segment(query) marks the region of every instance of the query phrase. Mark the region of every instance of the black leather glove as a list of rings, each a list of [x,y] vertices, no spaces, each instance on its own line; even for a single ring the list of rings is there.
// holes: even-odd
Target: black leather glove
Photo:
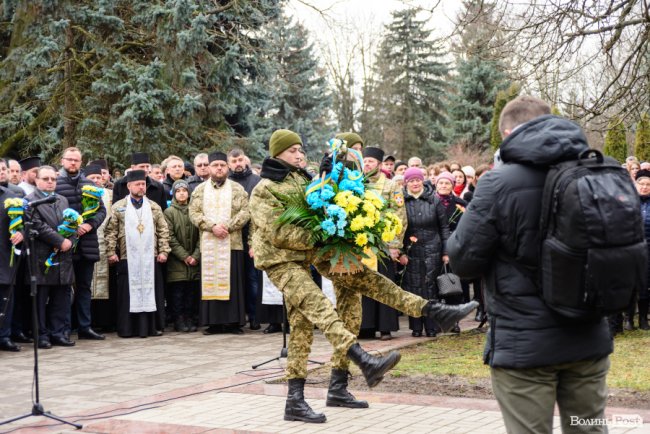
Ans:
[[[331,173],[333,169],[332,161],[332,157],[331,154],[325,154],[323,158],[319,167],[319,172],[318,174],[319,176],[323,174],[324,171],[327,174]]]

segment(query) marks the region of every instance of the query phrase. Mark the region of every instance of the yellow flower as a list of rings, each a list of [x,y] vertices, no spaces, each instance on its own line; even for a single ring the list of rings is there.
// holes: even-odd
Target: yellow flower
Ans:
[[[363,203],[363,209],[367,214],[368,215],[372,216],[377,210],[377,209],[370,201],[366,200]]]
[[[362,229],[365,225],[365,219],[362,215],[358,215],[351,220],[350,225],[350,229],[354,232],[356,232]]]
[[[384,230],[381,236],[383,241],[387,243],[388,242],[392,241],[395,237],[395,232],[388,230]]]
[[[338,193],[337,193],[334,198],[334,202],[339,206],[343,208],[347,207],[348,205],[348,199],[352,192],[348,191],[343,191]]]
[[[373,227],[375,223],[374,222],[373,218],[369,217],[365,217],[363,218],[365,226],[371,228],[369,227]]]
[[[380,209],[382,208],[384,203],[382,199],[373,192],[369,190],[365,192],[365,199],[370,201],[375,207]]]
[[[366,233],[359,233],[361,234],[357,234],[355,238],[355,242],[358,246],[363,247],[368,244],[368,239]]]

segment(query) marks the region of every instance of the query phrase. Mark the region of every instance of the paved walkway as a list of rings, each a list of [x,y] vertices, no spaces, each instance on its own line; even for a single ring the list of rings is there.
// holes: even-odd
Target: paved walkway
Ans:
[[[80,341],[75,348],[56,348],[40,351],[41,401],[47,411],[84,425],[83,432],[104,433],[290,433],[294,432],[353,433],[500,433],[505,431],[496,401],[490,400],[425,396],[399,393],[355,392],[356,396],[372,403],[369,409],[342,409],[325,407],[326,388],[306,388],[306,397],[315,410],[325,412],[329,421],[324,424],[308,424],[284,421],[282,417],[287,386],[265,382],[282,376],[283,361],[270,363],[257,370],[251,370],[251,365],[277,356],[282,346],[282,334],[266,335],[246,329],[245,336],[168,333],[161,338],[135,339],[120,339],[111,334],[105,342]],[[28,412],[31,408],[32,354],[27,347],[20,354],[0,353],[0,420]],[[0,432],[37,432],[73,433],[75,429],[38,417],[32,417],[10,425],[0,426]],[[402,318],[402,329],[393,341],[364,340],[361,344],[368,350],[385,351],[424,340],[410,337],[406,320]],[[318,331],[315,337],[311,360],[327,361],[331,353],[329,344]],[[608,418],[615,414],[638,414],[650,423],[650,410],[608,409]],[[637,428],[610,428],[611,433],[650,434],[650,424]],[[475,322],[466,322],[466,328],[475,327]]]

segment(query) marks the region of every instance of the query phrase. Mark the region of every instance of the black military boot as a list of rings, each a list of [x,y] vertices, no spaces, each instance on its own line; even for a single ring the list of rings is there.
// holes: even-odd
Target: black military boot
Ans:
[[[358,343],[356,343],[350,347],[347,353],[347,357],[359,366],[366,380],[368,387],[373,388],[382,381],[385,373],[394,367],[398,363],[402,356],[396,351],[392,351],[385,357],[380,356],[376,357],[371,355],[364,351]]]
[[[369,406],[367,401],[358,400],[347,390],[348,382],[348,370],[332,369],[330,383],[327,396],[326,405],[332,407],[363,408],[368,408]]]
[[[438,324],[443,332],[447,332],[455,326],[457,323],[480,305],[477,301],[471,301],[467,303],[459,305],[449,305],[438,302],[439,301],[430,300],[422,309],[422,316],[430,318]]]
[[[644,330],[650,330],[650,327],[648,323],[647,315],[649,310],[650,300],[646,299],[638,301],[639,315],[639,329]]]
[[[322,423],[326,422],[326,416],[322,413],[315,413],[304,399],[304,391],[305,379],[288,379],[288,393],[285,410],[284,420],[291,421],[300,421],[310,423]]]
[[[624,315],[624,330],[629,331],[637,330],[636,329],[634,322],[634,318],[635,310],[636,307],[634,303],[631,303],[631,304],[626,311]]]

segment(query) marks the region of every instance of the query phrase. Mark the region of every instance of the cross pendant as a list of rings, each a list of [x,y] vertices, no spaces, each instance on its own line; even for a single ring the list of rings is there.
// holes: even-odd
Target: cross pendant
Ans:
[[[138,232],[141,234],[143,233],[145,228],[143,224],[141,223],[139,223],[137,227]]]

